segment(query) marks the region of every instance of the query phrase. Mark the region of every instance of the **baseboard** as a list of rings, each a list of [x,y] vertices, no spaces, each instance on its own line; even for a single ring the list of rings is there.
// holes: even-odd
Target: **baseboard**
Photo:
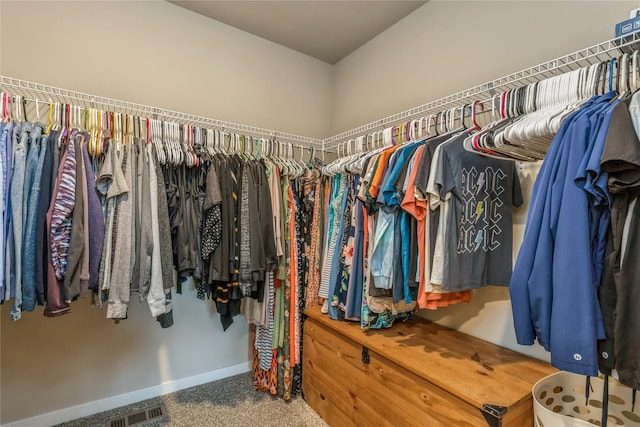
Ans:
[[[169,393],[247,372],[251,370],[251,361],[189,377],[162,383],[158,385],[127,393],[75,406],[55,411],[2,425],[2,427],[45,427],[84,417],[130,404]]]

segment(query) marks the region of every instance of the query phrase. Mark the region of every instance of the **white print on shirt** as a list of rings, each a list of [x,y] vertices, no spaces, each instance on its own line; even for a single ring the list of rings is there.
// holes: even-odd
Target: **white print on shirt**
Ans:
[[[486,252],[496,250],[500,245],[499,237],[503,230],[497,225],[503,216],[498,211],[505,203],[499,198],[505,190],[504,180],[508,177],[503,170],[489,167],[480,172],[473,166],[468,170],[463,167],[461,180],[462,212],[458,235],[457,254],[472,253],[482,250]]]

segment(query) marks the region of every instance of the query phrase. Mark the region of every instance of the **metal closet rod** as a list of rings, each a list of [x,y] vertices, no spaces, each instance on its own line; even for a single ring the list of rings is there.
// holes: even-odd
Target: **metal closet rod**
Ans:
[[[139,116],[145,118],[154,118],[202,127],[246,134],[250,136],[272,138],[301,143],[321,150],[323,140],[284,132],[283,132],[199,116],[187,113],[94,95],[5,76],[0,76],[0,90],[23,96],[46,103],[51,99],[57,102],[78,105],[85,108],[99,108]]]
[[[341,133],[323,140],[323,151],[335,151],[336,147],[347,142],[352,138],[364,135],[373,131],[379,131],[392,124],[397,124],[420,117],[447,110],[477,101],[483,102],[490,101],[493,95],[512,89],[523,86],[599,62],[610,59],[623,53],[631,53],[634,49],[639,48],[640,32],[636,32],[631,34],[609,40],[508,75],[473,87],[422,105],[389,116]]]

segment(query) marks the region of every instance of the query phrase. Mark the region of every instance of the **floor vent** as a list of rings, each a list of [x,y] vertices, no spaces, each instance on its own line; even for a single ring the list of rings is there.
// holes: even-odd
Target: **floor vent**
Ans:
[[[133,426],[152,419],[165,416],[166,412],[166,407],[162,404],[157,406],[152,407],[109,420],[106,422],[105,427],[126,427]]]

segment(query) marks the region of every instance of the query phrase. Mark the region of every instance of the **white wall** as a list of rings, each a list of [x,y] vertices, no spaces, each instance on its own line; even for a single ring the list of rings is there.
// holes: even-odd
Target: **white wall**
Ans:
[[[511,73],[612,38],[615,24],[628,18],[629,10],[640,6],[638,1],[437,1],[432,0],[334,66],[332,130],[335,134]],[[508,288],[489,287],[476,291],[471,303],[442,308],[433,313],[422,309],[420,315],[444,325],[548,361],[549,355],[539,346],[526,347],[516,344]],[[522,239],[528,206],[521,206],[514,220],[514,259]],[[526,201],[535,177],[536,167],[531,164],[521,176]]]
[[[327,64],[165,2],[83,2],[31,1],[9,2],[3,0],[0,4],[0,74],[51,85],[231,121],[314,137],[323,137],[329,133],[331,67]],[[196,299],[194,291],[186,285],[185,293],[174,298],[175,326],[163,331],[144,305],[132,304],[129,312],[130,318],[118,325],[106,320],[104,310],[90,309],[88,299],[72,303],[72,313],[61,318],[43,318],[41,307],[14,323],[9,322],[9,305],[0,307],[1,362],[0,379],[0,423],[6,423],[65,408],[245,363],[251,359],[247,324],[240,316],[228,331],[223,332],[213,305]]]

